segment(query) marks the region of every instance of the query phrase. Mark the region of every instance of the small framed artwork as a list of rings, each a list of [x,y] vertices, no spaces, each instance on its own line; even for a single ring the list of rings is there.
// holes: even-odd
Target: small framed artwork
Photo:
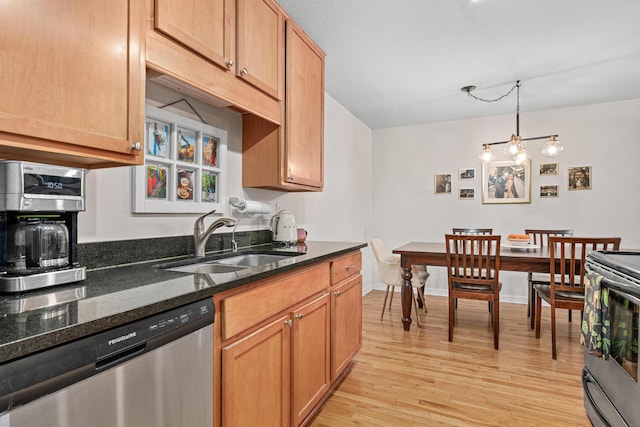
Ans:
[[[568,190],[586,190],[591,189],[591,183],[592,179],[591,166],[583,166],[579,167],[568,167]]]
[[[203,135],[202,141],[203,145],[202,156],[202,164],[205,166],[217,167],[217,154],[219,139],[208,135]]]
[[[169,167],[162,165],[146,165],[147,173],[147,192],[146,196],[148,199],[163,200],[168,200],[167,188],[167,178],[169,174]]]
[[[183,162],[194,163],[195,159],[195,152],[197,132],[195,131],[183,128],[178,128],[177,133],[177,159]]]
[[[177,185],[176,192],[178,200],[193,200],[194,176],[194,171],[186,169],[177,169]]]
[[[475,179],[475,169],[471,168],[466,168],[468,169],[459,169],[459,178],[460,180],[471,179]]]
[[[217,202],[217,174],[205,171],[202,171],[202,190],[201,201],[210,203],[213,202]]]
[[[531,160],[522,165],[516,165],[509,161],[484,162],[482,173],[482,204],[489,204],[530,203],[531,199],[530,195],[531,183]]]
[[[544,186],[540,186],[540,190],[539,197],[542,198],[549,198],[558,197],[558,185],[546,185]]]
[[[546,175],[557,175],[558,173],[558,163],[541,163],[540,165],[539,174],[543,176]]]
[[[473,188],[460,188],[459,191],[459,199],[474,199],[475,197],[475,189]]]
[[[451,194],[451,174],[435,174],[435,194]]]
[[[147,130],[146,128],[147,139],[146,143],[148,155],[164,158],[169,158],[171,124],[151,118],[148,118],[146,124]]]

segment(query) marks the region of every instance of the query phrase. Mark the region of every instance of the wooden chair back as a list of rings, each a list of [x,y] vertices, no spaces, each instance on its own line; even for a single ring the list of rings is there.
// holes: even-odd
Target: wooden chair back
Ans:
[[[585,263],[588,252],[598,250],[619,250],[621,237],[594,238],[555,236],[549,236],[550,271],[551,299],[565,295],[569,297],[573,293],[584,295]]]
[[[453,234],[466,235],[489,235],[493,234],[493,229],[491,228],[457,228],[453,227],[452,230]]]
[[[465,285],[465,288],[477,287],[479,291],[483,288],[491,288],[493,292],[498,293],[498,280],[500,265],[500,235],[471,235],[445,234],[446,246],[446,256],[449,288],[455,288],[459,285]]]
[[[531,236],[531,242],[535,245],[539,244],[542,247],[546,247],[549,245],[548,241],[550,236],[573,236],[573,229],[525,229],[524,232]]]

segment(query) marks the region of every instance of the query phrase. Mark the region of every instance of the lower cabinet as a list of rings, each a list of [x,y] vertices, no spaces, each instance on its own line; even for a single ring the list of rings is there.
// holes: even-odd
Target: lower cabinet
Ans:
[[[254,283],[244,291],[233,290],[220,296],[217,305],[219,317],[216,341],[220,344],[214,364],[219,366],[220,376],[216,378],[215,390],[219,390],[219,396],[213,406],[221,409],[214,425],[239,427],[246,426],[297,426],[306,423],[348,367],[362,346],[362,302],[361,253],[357,251],[278,276],[260,283]]]
[[[339,285],[332,287],[331,294],[331,345],[332,349],[331,372],[331,379],[335,380],[349,365],[362,346],[362,280],[361,275],[357,275]]]
[[[294,308],[288,315],[280,317],[248,336],[222,349],[222,391],[222,426],[280,426],[299,425],[321,399],[330,387],[330,343],[329,326],[330,322],[329,295],[325,294],[310,302]]]
[[[291,316],[283,316],[248,336],[222,349],[222,426],[290,426],[289,403],[291,329],[288,325]]]
[[[329,389],[331,383],[330,370],[330,321],[329,294],[325,295],[295,310],[293,314],[292,339],[292,425],[296,426],[300,424]]]

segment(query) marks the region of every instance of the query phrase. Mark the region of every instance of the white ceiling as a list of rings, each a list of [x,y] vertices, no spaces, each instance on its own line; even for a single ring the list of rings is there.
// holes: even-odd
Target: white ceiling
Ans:
[[[640,0],[276,0],[326,53],[325,91],[372,129],[513,113],[515,116],[516,92],[498,102],[488,103],[474,100],[459,89],[464,86],[475,85],[474,96],[492,100],[507,92],[520,79],[520,112],[640,98]]]

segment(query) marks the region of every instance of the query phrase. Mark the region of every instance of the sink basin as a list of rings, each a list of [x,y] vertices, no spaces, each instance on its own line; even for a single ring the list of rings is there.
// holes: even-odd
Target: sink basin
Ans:
[[[232,257],[194,263],[166,268],[167,271],[197,274],[220,274],[233,272],[261,266],[292,258],[297,254],[273,254],[248,253],[231,256]]]
[[[215,261],[218,264],[230,265],[248,267],[254,267],[271,263],[287,259],[292,257],[289,255],[257,254],[243,254]]]
[[[185,265],[177,267],[169,268],[166,270],[170,271],[187,273],[208,274],[213,274],[228,273],[237,271],[245,269],[247,267],[232,265],[220,264],[208,262],[204,263],[201,263]]]

